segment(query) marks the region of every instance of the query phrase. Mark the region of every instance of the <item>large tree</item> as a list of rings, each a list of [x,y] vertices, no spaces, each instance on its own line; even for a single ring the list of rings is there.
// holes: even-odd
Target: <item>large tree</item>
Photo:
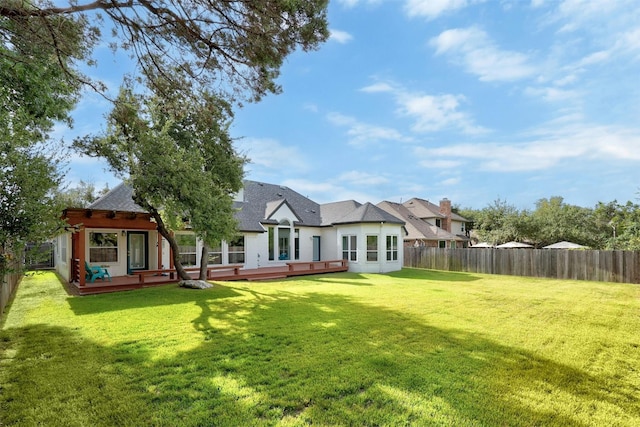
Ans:
[[[35,41],[46,36],[49,30],[32,22],[20,23],[13,19],[0,18],[0,247],[0,270],[4,270],[10,252],[19,252],[26,242],[39,242],[49,237],[61,226],[60,209],[53,196],[62,178],[63,172],[59,146],[48,139],[56,121],[70,122],[69,114],[77,101],[80,88],[72,66],[74,61],[83,57],[86,43],[82,41],[83,23],[59,15],[48,22],[57,29],[59,42],[65,44],[65,51],[56,54]]]
[[[85,144],[86,153],[108,157],[114,170],[131,179],[141,204],[149,195],[149,208],[161,207],[181,209],[191,202],[190,220],[201,224],[205,241],[222,232],[206,233],[215,228],[216,216],[223,222],[232,221],[228,206],[229,192],[234,186],[227,186],[225,172],[217,169],[207,170],[194,156],[227,155],[212,148],[197,150],[185,146],[185,137],[172,134],[185,119],[184,110],[165,111],[166,100],[178,100],[203,112],[211,107],[199,104],[211,102],[226,111],[231,104],[258,100],[267,93],[278,93],[281,89],[276,82],[284,58],[296,49],[311,50],[328,37],[326,14],[327,0],[61,0],[6,0],[0,3],[0,47],[0,59],[17,72],[18,85],[32,83],[31,69],[44,66],[43,70],[59,76],[64,88],[73,89],[59,97],[45,98],[37,103],[17,103],[22,107],[64,113],[53,119],[66,119],[69,106],[73,104],[78,87],[88,85],[109,97],[104,85],[78,73],[78,63],[96,65],[90,54],[97,42],[109,43],[112,49],[127,52],[138,66],[134,75],[126,76],[125,82],[143,82],[148,91],[132,110],[132,95],[118,98],[111,116],[110,133],[102,140],[116,143],[117,138],[139,138],[139,148],[108,152]],[[118,168],[119,155],[132,155],[144,166],[146,161],[154,163],[146,170],[157,170],[156,182],[148,173],[139,174],[137,168]],[[194,195],[184,199],[182,189],[203,187],[201,193],[210,190],[202,183],[209,180],[223,189],[212,193],[215,200]],[[194,166],[201,176],[165,187],[164,178]],[[200,217],[195,212],[204,200],[209,204],[209,213]],[[12,89],[14,82],[2,74],[1,85]],[[166,197],[153,196],[154,187],[165,190]],[[165,114],[167,125],[159,126],[158,114]],[[203,140],[196,136],[192,140],[204,145]],[[41,128],[41,137],[51,129]],[[56,91],[45,86],[45,94]],[[184,134],[192,130],[185,124]],[[12,127],[16,133],[24,127]]]
[[[232,240],[236,231],[232,208],[232,197],[242,186],[244,158],[235,151],[228,130],[231,117],[231,108],[227,102],[210,93],[202,93],[200,98],[186,105],[179,96],[156,95],[152,90],[147,95],[136,95],[128,88],[124,88],[108,119],[107,135],[79,139],[74,144],[85,153],[105,158],[114,172],[127,179],[134,190],[134,200],[152,214],[160,232],[172,249],[175,268],[183,281],[190,278],[181,265],[178,245],[171,231],[181,219],[186,219],[194,232],[208,244],[221,240]],[[150,88],[160,87],[169,82],[156,81]]]
[[[285,57],[298,48],[305,50],[313,49],[328,37],[326,14],[327,0],[76,0],[52,2],[45,0],[4,0],[0,5],[0,17],[17,28],[17,36],[24,35],[32,42],[40,45],[55,57],[66,58],[69,54],[61,29],[56,24],[57,18],[73,16],[78,22],[84,22],[84,38],[90,45],[99,39],[108,44],[114,49],[126,51],[139,65],[139,71],[145,75],[161,75],[167,80],[180,83],[169,86],[174,90],[180,90],[185,97],[204,89],[215,91],[228,100],[257,100],[265,94],[281,90],[275,81]],[[99,90],[105,89],[96,82],[90,83]],[[35,27],[43,29],[37,35],[32,31]],[[4,31],[0,36],[7,37],[11,32]],[[90,82],[85,76],[80,81]],[[28,58],[22,57],[21,61],[28,62]]]

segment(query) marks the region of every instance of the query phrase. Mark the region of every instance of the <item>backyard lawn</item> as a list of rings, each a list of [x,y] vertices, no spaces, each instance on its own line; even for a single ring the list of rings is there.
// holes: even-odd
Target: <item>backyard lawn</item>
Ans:
[[[0,426],[263,426],[332,425],[573,426],[640,426],[640,285],[553,280],[407,269],[386,275],[341,273],[267,282],[226,282],[207,290],[190,290],[171,285],[119,293],[80,297],[69,296],[52,272],[26,277],[0,326]]]

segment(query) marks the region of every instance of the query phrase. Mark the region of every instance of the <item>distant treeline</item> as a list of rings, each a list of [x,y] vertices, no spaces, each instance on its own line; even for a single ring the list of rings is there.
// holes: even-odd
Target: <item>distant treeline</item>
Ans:
[[[623,204],[614,201],[607,203],[600,202],[593,208],[587,208],[566,204],[562,197],[552,197],[548,199],[540,199],[535,205],[535,210],[519,210],[506,202],[498,199],[485,208],[479,210],[473,209],[458,209],[457,213],[471,221],[470,227],[473,241],[499,244],[511,241],[527,242],[538,248],[561,241],[569,241],[600,250],[640,250],[640,205],[630,202]]]

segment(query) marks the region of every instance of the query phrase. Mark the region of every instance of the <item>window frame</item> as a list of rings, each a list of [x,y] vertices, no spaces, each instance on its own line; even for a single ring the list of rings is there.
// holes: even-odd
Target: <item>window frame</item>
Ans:
[[[366,241],[366,262],[378,262],[378,248],[379,236],[376,234],[368,234],[365,239]]]
[[[179,252],[178,255],[180,259],[181,264],[185,267],[197,266],[198,261],[197,246],[198,244],[196,235],[192,233],[175,233],[174,237],[179,248]],[[185,245],[181,244],[180,239],[189,237],[187,238],[193,238],[193,246],[189,245]],[[190,248],[193,247],[193,252],[189,251],[183,251],[182,248]],[[187,257],[193,257],[193,263],[189,260],[187,260]]]
[[[358,262],[357,239],[357,235],[353,234],[346,234],[342,236],[342,259],[346,260],[350,262]],[[346,241],[346,247],[344,246]]]
[[[235,239],[228,242],[228,246],[227,257],[228,264],[244,264],[246,261],[246,240],[244,235],[238,235]],[[235,256],[240,259],[239,261],[235,260]],[[237,250],[236,248],[241,248],[241,250]],[[242,244],[235,244],[240,243]]]
[[[386,261],[398,261],[398,242],[399,238],[398,235],[386,235]]]
[[[119,241],[118,232],[94,231],[90,231],[89,233],[87,245],[89,253],[88,260],[89,263],[104,264],[116,264],[119,260]],[[116,238],[112,240],[105,240],[104,243],[114,243],[114,245],[95,245],[92,243],[96,243],[96,235],[112,235]],[[100,254],[104,255],[112,252],[112,257],[106,256],[97,256]]]
[[[211,247],[208,248],[207,261],[207,265],[222,265],[223,263],[223,246],[221,241],[218,241],[217,246]],[[220,261],[218,262],[211,262],[212,258],[212,257],[216,257]]]

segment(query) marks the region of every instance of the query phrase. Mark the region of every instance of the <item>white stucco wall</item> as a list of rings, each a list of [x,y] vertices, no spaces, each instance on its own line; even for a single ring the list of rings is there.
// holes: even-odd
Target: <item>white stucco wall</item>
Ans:
[[[88,263],[92,265],[98,265],[108,269],[110,276],[122,276],[127,275],[128,271],[127,244],[127,232],[138,231],[147,233],[148,244],[147,249],[148,269],[158,269],[158,248],[157,246],[158,232],[151,230],[126,230],[123,234],[123,229],[115,229],[103,228],[101,229],[84,229],[79,232],[85,233],[85,258]],[[117,241],[117,262],[95,262],[90,259],[90,241],[89,239],[90,233],[113,233],[118,236]],[[69,258],[71,255],[71,243],[69,243]],[[168,249],[168,244],[165,245]]]
[[[70,267],[71,251],[71,233],[65,233],[56,237],[55,242],[55,268],[59,275],[67,281],[70,281],[70,273],[71,265]]]
[[[346,225],[337,227],[335,245],[341,259],[342,255],[342,237],[346,235],[357,235],[357,261],[349,261],[349,272],[376,273],[383,273],[400,270],[403,262],[403,246],[401,229],[400,225],[382,223],[378,224],[368,224],[362,224]],[[367,261],[367,235],[373,235],[378,237],[377,257],[377,261]],[[387,236],[397,236],[397,260],[387,261],[387,249],[386,244]]]

